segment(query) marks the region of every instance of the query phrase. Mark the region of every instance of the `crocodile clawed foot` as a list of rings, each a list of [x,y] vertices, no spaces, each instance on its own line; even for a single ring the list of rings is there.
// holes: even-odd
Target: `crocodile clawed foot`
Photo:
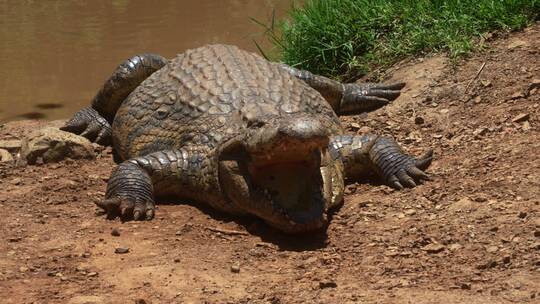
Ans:
[[[80,135],[98,144],[107,145],[111,143],[111,127],[107,120],[100,115],[97,111],[90,107],[87,107],[77,112],[72,119],[68,121],[65,125],[60,128],[61,130]]]
[[[343,97],[341,102],[340,111],[341,114],[366,112],[374,110],[386,105],[400,96],[401,90],[405,85],[405,83],[393,83],[389,84],[377,83],[364,83],[360,84],[352,83],[344,84],[344,90]]]
[[[433,154],[433,150],[429,150],[424,156],[417,158],[411,156],[403,153],[395,141],[390,138],[380,138],[370,151],[370,156],[373,162],[380,174],[388,185],[396,189],[400,190],[406,187],[415,187],[424,180],[430,180],[429,176],[424,172],[432,162]]]
[[[103,209],[107,214],[107,219],[114,219],[119,216],[123,221],[136,220],[150,220],[154,217],[155,207],[153,202],[147,202],[135,201],[132,199],[124,197],[117,197],[103,200],[96,203],[96,205]]]

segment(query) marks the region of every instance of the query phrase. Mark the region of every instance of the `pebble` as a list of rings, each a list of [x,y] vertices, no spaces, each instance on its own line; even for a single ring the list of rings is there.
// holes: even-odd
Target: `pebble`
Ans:
[[[319,287],[320,289],[331,288],[335,288],[337,287],[337,283],[335,281],[331,280],[323,280],[319,282]]]
[[[409,216],[415,215],[416,214],[416,210],[412,209],[408,209],[407,211],[406,209],[404,213]]]
[[[88,274],[87,272],[87,277],[94,277],[98,276],[98,273],[96,272],[89,272]]]
[[[530,114],[528,113],[523,113],[519,114],[512,119],[512,123],[513,121],[514,123],[528,121],[530,117]]]
[[[492,85],[491,81],[487,80],[481,80],[481,84],[485,87],[490,87]]]
[[[498,251],[498,247],[496,246],[490,246],[486,248],[486,251],[489,253],[494,253]]]
[[[111,235],[114,236],[120,236],[120,232],[119,229],[115,228],[114,227],[111,231]]]
[[[20,150],[22,143],[22,141],[20,140],[0,140],[0,149],[3,149],[8,151],[12,153],[16,153]]]
[[[435,243],[431,243],[421,248],[422,250],[427,252],[428,253],[438,253],[444,250],[445,248],[446,247],[440,244]]]
[[[540,79],[533,79],[531,83],[529,84],[528,89],[529,92],[534,89],[540,88]]]
[[[127,247],[119,247],[115,249],[115,253],[118,254],[125,254],[129,252],[129,248]]]
[[[230,268],[231,272],[235,273],[239,273],[240,271],[240,265],[237,263],[234,264],[230,266],[232,267]]]
[[[520,91],[513,93],[509,99],[510,100],[514,100],[519,99],[525,97],[525,94],[522,92],[518,92]]]
[[[485,135],[487,133],[488,129],[484,127],[479,127],[481,128],[477,128],[473,133],[474,136],[477,137]]]
[[[7,150],[3,149],[0,148],[0,162],[10,162],[14,160],[13,156]]]
[[[460,284],[460,288],[464,290],[471,290],[472,286],[471,287],[471,283],[467,282],[462,283]]]
[[[458,244],[459,243],[456,243],[449,245],[449,249],[450,251],[454,251],[458,250],[462,248],[462,245]]]
[[[415,124],[419,125],[423,125],[425,122],[424,118],[420,116],[416,116],[414,120]]]

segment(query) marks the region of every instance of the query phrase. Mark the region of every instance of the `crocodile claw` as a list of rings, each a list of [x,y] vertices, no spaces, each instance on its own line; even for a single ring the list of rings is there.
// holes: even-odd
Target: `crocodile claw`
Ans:
[[[412,188],[417,186],[417,184],[430,179],[428,175],[423,171],[428,168],[432,161],[433,157],[433,151],[429,150],[424,156],[417,158],[411,156],[403,153],[395,141],[387,137],[377,139],[377,142],[370,151],[370,156],[373,162],[380,174],[388,185],[396,189],[400,190],[406,187]]]
[[[103,200],[95,203],[96,205],[104,210],[107,214],[107,219],[114,219],[119,216],[123,221],[136,220],[151,220],[154,216],[155,207],[153,202],[145,202],[135,201],[129,198],[123,197],[117,197]]]
[[[107,120],[100,115],[96,110],[90,107],[87,107],[77,112],[72,119],[68,121],[65,125],[60,128],[61,130],[80,135],[96,143],[104,145],[110,144],[112,132],[111,127]]]
[[[374,110],[386,105],[400,96],[401,90],[405,85],[405,83],[393,83],[389,84],[377,83],[364,83],[360,84],[352,83],[344,84],[344,89],[343,98],[341,102],[340,111],[341,114],[365,112]]]

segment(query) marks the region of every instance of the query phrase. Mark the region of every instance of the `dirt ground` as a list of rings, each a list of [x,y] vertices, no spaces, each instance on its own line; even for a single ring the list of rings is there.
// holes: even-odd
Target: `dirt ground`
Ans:
[[[494,37],[486,50],[453,67],[444,57],[430,57],[403,62],[388,71],[388,79],[408,81],[403,95],[391,105],[367,115],[343,118],[349,132],[374,132],[393,135],[407,151],[417,155],[431,147],[435,149],[435,160],[429,171],[434,180],[413,189],[395,191],[371,179],[348,186],[344,206],[336,212],[326,232],[308,236],[285,236],[271,229],[257,219],[233,217],[192,205],[160,204],[154,221],[121,223],[104,219],[93,202],[103,197],[107,179],[114,164],[109,150],[99,151],[97,160],[79,161],[68,160],[57,164],[19,167],[9,164],[0,164],[0,228],[3,236],[0,242],[0,303],[417,303],[540,303],[540,28],[538,24],[524,31],[503,37]],[[47,124],[38,120],[7,123],[0,128],[0,139],[20,138],[24,133]],[[118,248],[129,249],[127,253],[114,253]]]

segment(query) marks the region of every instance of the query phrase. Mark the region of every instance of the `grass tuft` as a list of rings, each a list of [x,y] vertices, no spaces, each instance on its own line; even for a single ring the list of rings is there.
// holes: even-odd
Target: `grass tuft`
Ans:
[[[431,52],[447,52],[451,58],[458,58],[479,47],[478,38],[492,31],[511,31],[521,29],[532,22],[540,19],[540,0],[355,0],[307,0],[303,7],[293,7],[287,19],[276,23],[273,18],[270,25],[264,25],[268,36],[280,53],[280,59],[286,63],[316,73],[344,80],[351,80],[365,73],[375,66],[382,66],[393,63],[405,57]]]

